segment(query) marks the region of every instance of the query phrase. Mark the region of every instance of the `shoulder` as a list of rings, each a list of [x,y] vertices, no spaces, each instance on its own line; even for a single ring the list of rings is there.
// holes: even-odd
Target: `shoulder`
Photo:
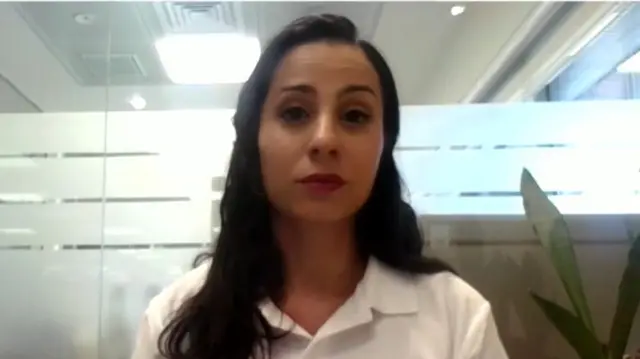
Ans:
[[[466,357],[489,358],[506,358],[496,330],[491,308],[489,301],[473,287],[461,278],[449,271],[436,274],[416,276],[415,280],[418,303],[418,325],[426,334],[438,329],[444,342],[451,343],[454,357]],[[468,353],[477,353],[472,356]]]
[[[426,275],[416,275],[415,280],[417,294],[421,302],[427,302],[434,305],[460,310],[470,310],[481,309],[489,305],[489,302],[474,288],[460,277],[450,272],[441,272],[436,274]]]
[[[418,299],[418,309],[420,314],[427,314],[432,317],[436,313],[441,316],[443,321],[453,326],[465,327],[480,318],[483,318],[491,312],[490,304],[484,296],[460,277],[450,272],[442,272],[437,274],[425,275],[419,275],[415,277],[416,292]]]
[[[161,357],[158,347],[158,340],[163,330],[171,319],[176,310],[180,308],[182,304],[192,296],[202,287],[208,272],[209,265],[208,262],[188,272],[164,289],[150,301],[139,327],[133,352],[131,358],[134,359],[148,359]]]
[[[365,274],[365,285],[373,288],[370,292],[370,300],[376,308],[384,312],[415,312],[420,318],[430,321],[434,320],[447,326],[463,325],[477,315],[485,315],[490,309],[489,302],[474,288],[456,274],[446,271],[430,274],[420,274],[403,272],[392,268],[374,258],[370,261],[371,265],[369,273]]]
[[[211,263],[208,261],[195,268],[186,273],[166,287],[157,295],[151,300],[145,312],[145,315],[152,331],[161,331],[166,325],[173,315],[182,305],[187,300],[197,293],[205,281]]]
[[[490,303],[475,289],[461,278],[451,272],[443,272],[437,274],[416,276],[415,281],[418,304],[418,312],[420,332],[429,333],[439,333],[442,343],[450,343],[447,352],[452,353],[451,358],[507,359],[508,357],[501,342],[493,316]]]

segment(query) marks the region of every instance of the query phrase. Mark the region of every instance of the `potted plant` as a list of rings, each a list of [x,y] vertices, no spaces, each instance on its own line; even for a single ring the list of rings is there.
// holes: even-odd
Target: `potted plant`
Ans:
[[[608,339],[604,342],[597,337],[588,303],[584,293],[582,281],[578,268],[572,240],[567,224],[562,215],[541,189],[529,171],[525,168],[522,173],[520,190],[526,215],[543,248],[549,256],[552,264],[571,302],[571,308],[567,309],[532,292],[531,296],[547,318],[564,338],[573,348],[581,359],[622,359],[628,357],[625,352],[640,301],[640,235],[629,235],[631,246],[628,256],[628,261],[618,288],[617,304]]]

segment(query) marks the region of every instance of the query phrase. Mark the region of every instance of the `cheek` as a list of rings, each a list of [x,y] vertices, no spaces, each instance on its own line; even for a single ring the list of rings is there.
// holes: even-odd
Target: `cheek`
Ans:
[[[355,189],[354,189],[359,197],[368,196],[377,175],[384,143],[383,140],[382,135],[378,136],[373,136],[364,143],[361,144],[358,149],[352,152],[353,160],[350,167],[352,168],[354,181],[357,185]]]
[[[265,188],[268,193],[273,191],[282,186],[286,181],[285,175],[289,172],[291,151],[288,147],[288,142],[284,140],[277,130],[267,123],[260,127],[259,140],[259,148],[262,176]]]

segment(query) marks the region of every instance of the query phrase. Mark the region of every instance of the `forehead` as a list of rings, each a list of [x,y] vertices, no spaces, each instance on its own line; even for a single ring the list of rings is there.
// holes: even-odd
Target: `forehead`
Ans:
[[[359,84],[371,86],[375,91],[379,91],[379,80],[376,72],[364,53],[359,47],[347,44],[313,43],[299,46],[284,57],[275,74],[272,86],[282,86],[303,83],[319,87],[333,85]]]

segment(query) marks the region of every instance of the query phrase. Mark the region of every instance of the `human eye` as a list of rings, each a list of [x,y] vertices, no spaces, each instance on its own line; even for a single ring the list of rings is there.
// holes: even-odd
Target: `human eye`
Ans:
[[[306,109],[301,106],[289,106],[284,108],[280,111],[279,116],[284,122],[291,123],[296,123],[304,121],[309,118],[309,113]]]
[[[343,112],[342,120],[349,124],[356,125],[368,123],[371,117],[368,112],[361,109],[356,108],[352,108],[347,110]]]

